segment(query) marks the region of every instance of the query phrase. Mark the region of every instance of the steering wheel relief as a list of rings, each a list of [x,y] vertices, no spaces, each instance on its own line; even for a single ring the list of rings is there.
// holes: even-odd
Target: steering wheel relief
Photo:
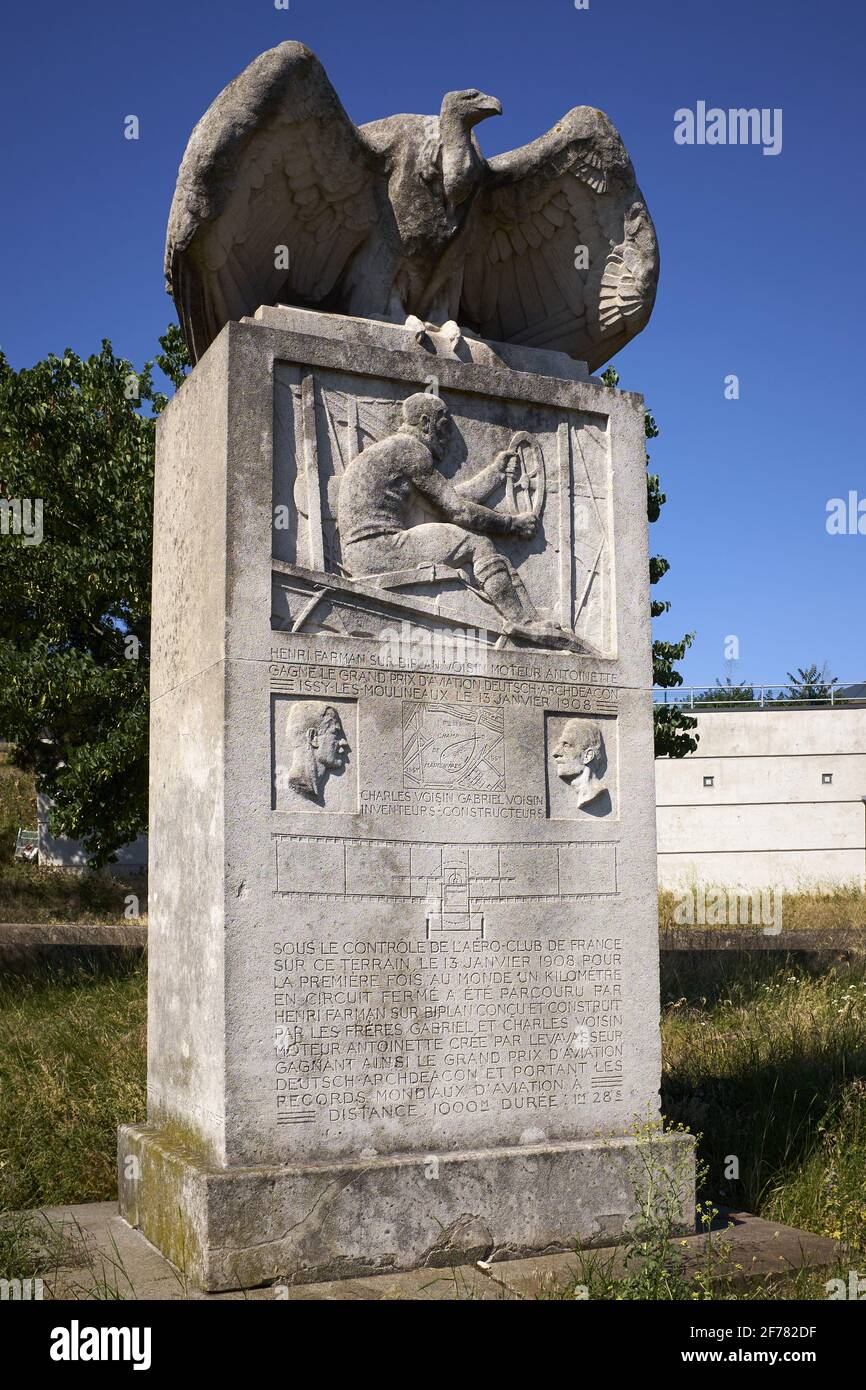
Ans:
[[[516,514],[533,515],[539,520],[542,516],[546,493],[546,476],[543,452],[535,439],[526,431],[514,433],[508,446],[507,453],[515,458],[515,469],[505,478],[505,495],[509,510]]]

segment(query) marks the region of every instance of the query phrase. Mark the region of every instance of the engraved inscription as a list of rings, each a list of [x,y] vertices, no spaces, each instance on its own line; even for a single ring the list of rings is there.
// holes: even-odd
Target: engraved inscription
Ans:
[[[269,666],[273,690],[298,695],[357,699],[363,696],[378,698],[492,707],[554,708],[564,711],[610,713],[617,709],[617,689],[595,677],[590,684],[584,672],[539,668],[523,678],[490,675],[481,677],[435,672],[384,669],[375,665],[355,666],[273,660]]]
[[[325,1137],[337,1139],[355,1122],[428,1123],[441,1117],[479,1114],[506,1119],[515,1111],[522,1124],[555,1126],[557,1112],[565,1115],[584,1105],[620,1102],[630,1081],[624,1071],[623,940],[618,936],[557,937],[497,935],[488,940],[445,930],[425,938],[304,937],[274,942],[275,1119],[278,1125],[313,1126]]]

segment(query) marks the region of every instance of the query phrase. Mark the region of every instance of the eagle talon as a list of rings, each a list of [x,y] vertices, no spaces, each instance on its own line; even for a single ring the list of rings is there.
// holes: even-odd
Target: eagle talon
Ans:
[[[417,344],[422,347],[428,332],[426,324],[416,316],[411,314],[407,316],[404,327],[411,331]]]
[[[459,325],[453,320],[450,320],[441,326],[440,333],[447,341],[452,351],[456,351],[458,347],[463,340],[463,332]]]

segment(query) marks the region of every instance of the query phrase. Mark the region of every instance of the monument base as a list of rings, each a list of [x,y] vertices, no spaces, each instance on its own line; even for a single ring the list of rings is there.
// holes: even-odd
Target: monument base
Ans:
[[[275,1282],[308,1283],[415,1268],[439,1268],[482,1259],[498,1261],[572,1249],[576,1241],[589,1247],[616,1243],[651,1180],[667,1210],[674,1209],[677,1229],[689,1234],[694,1228],[694,1139],[688,1134],[664,1134],[646,1140],[622,1137],[438,1154],[395,1155],[356,1161],[222,1168],[212,1165],[168,1131],[146,1126],[122,1126],[119,1132],[119,1200],[121,1215],[148,1238],[195,1285],[214,1293]]]

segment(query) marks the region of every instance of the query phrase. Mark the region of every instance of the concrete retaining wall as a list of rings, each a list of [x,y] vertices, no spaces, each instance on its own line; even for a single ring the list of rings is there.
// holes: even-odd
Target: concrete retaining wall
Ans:
[[[691,883],[751,887],[771,885],[790,891],[833,885],[866,883],[866,708],[794,710],[755,709],[698,714],[699,747],[697,753],[680,760],[658,759],[656,766],[659,883],[665,888]]]

